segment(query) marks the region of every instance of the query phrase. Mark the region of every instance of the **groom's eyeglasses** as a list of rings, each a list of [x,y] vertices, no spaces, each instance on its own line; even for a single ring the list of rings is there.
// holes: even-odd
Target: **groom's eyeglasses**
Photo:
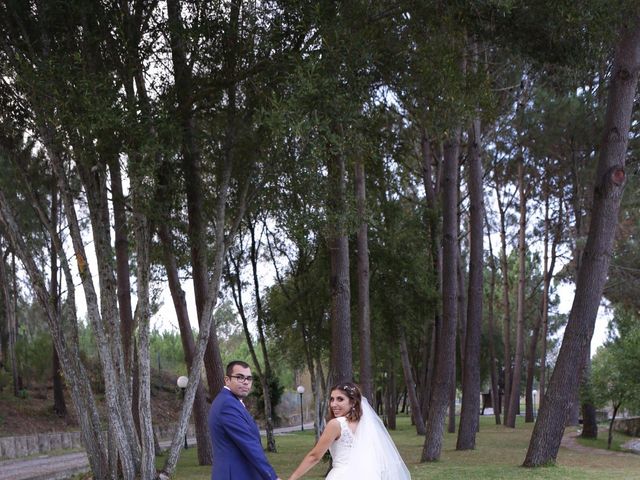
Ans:
[[[228,377],[232,378],[236,379],[238,383],[252,383],[253,381],[253,377],[251,376],[246,376],[239,374],[235,375],[231,375]]]

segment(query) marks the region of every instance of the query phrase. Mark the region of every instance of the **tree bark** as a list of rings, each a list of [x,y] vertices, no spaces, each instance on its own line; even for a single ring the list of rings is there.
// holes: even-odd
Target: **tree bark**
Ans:
[[[369,264],[368,231],[366,204],[365,171],[363,159],[357,158],[355,165],[355,179],[356,201],[359,224],[356,241],[358,298],[359,378],[359,383],[363,394],[372,405],[373,399],[373,384],[371,358],[371,335],[370,312],[369,283],[370,279]]]
[[[506,421],[509,411],[509,403],[512,381],[511,338],[511,317],[510,294],[509,270],[506,246],[506,207],[502,205],[502,200],[498,186],[496,184],[496,199],[499,212],[500,226],[500,238],[501,242],[500,255],[500,261],[502,273],[503,293],[503,340],[504,358],[503,362],[504,378],[504,406],[503,417]]]
[[[495,333],[494,322],[494,306],[495,296],[496,274],[497,269],[492,247],[490,224],[485,209],[485,223],[487,227],[487,242],[489,249],[489,255],[488,253],[490,271],[489,301],[487,318],[488,326],[488,338],[490,362],[491,393],[492,408],[497,426],[501,424],[501,401],[497,368],[497,357],[495,351],[495,346],[494,337]]]
[[[119,159],[114,156],[110,158],[109,169],[111,180],[111,188],[113,200],[114,238],[115,244],[117,287],[117,293],[120,317],[120,324],[126,369],[130,369],[132,358],[131,354],[134,326],[131,302],[131,286],[130,282],[128,229],[126,215],[126,206],[122,183]]]
[[[599,305],[607,275],[618,221],[618,216],[625,178],[624,166],[632,114],[640,69],[640,17],[636,15],[631,21],[631,25],[623,30],[614,58],[603,136],[594,186],[593,211],[589,232],[577,278],[575,296],[562,344],[545,399],[533,431],[523,466],[535,467],[555,461],[559,448],[569,407],[578,389],[581,372],[576,372],[576,365],[584,366],[584,358],[589,349]]]
[[[184,293],[180,284],[177,263],[175,258],[172,238],[167,222],[161,222],[158,226],[158,234],[162,245],[163,259],[169,287],[177,318],[187,371],[191,372],[194,364],[195,346]],[[199,385],[194,396],[193,414],[196,436],[198,465],[212,465],[212,449],[207,420],[208,416],[208,408],[205,389],[203,385]]]
[[[542,342],[540,366],[539,393],[539,402],[538,409],[542,406],[544,399],[546,388],[546,368],[547,346],[548,328],[549,306],[549,298],[550,284],[553,277],[557,255],[557,247],[561,239],[564,219],[564,198],[561,189],[558,201],[558,206],[557,219],[554,228],[553,239],[551,243],[551,248],[550,259],[548,252],[548,233],[549,228],[548,221],[545,222],[545,253],[544,264],[545,278],[543,296],[542,323]],[[548,216],[548,208],[545,207],[545,215]]]
[[[560,235],[559,229],[562,223],[562,198],[560,198],[558,216],[554,237],[550,240],[551,227],[549,211],[550,195],[547,175],[544,179],[543,191],[545,207],[543,262],[543,287],[539,319],[535,326],[531,336],[527,366],[527,392],[525,422],[533,422],[535,418],[535,398],[532,398],[532,391],[534,383],[537,346],[539,338],[542,345],[540,360],[539,386],[538,399],[540,406],[544,390],[544,379],[546,364],[546,347],[548,327],[548,309],[550,284],[554,274],[556,259],[557,246]]]
[[[385,387],[386,392],[385,399],[385,409],[386,425],[389,430],[396,430],[397,426],[396,417],[396,392],[395,371],[394,360],[392,356],[389,360],[389,365],[388,374],[386,378]]]
[[[477,117],[473,122],[470,138],[469,170],[468,179],[470,218],[469,238],[470,254],[467,314],[467,322],[465,352],[465,364],[463,372],[461,418],[456,449],[461,450],[474,449],[476,433],[479,427],[480,371],[480,347],[483,310],[483,283],[484,263],[483,236],[484,208],[482,181],[483,175],[482,162],[480,152],[480,121]]]
[[[521,375],[524,357],[525,302],[526,266],[526,205],[527,195],[525,185],[525,167],[522,161],[518,167],[519,199],[519,208],[520,212],[519,227],[518,253],[519,269],[517,313],[516,346],[515,352],[508,412],[505,417],[505,426],[515,428],[516,416],[519,410],[520,400],[520,387]]]
[[[273,372],[267,347],[267,342],[265,332],[264,317],[264,313],[260,289],[260,285],[258,273],[258,263],[260,243],[256,240],[255,229],[256,225],[249,219],[251,240],[250,251],[250,257],[254,290],[254,294],[256,305],[256,314],[259,343],[261,350],[264,364],[264,368],[260,369],[259,372],[262,382],[264,407],[265,411],[265,427],[267,439],[267,450],[270,452],[277,452],[277,448],[274,434],[273,415],[273,408],[271,400],[271,390],[270,386],[273,378]],[[259,369],[260,365],[255,357],[254,361]]]
[[[404,378],[411,409],[411,414],[416,427],[416,433],[419,435],[426,435],[426,426],[422,414],[416,391],[416,386],[409,358],[405,331],[403,327],[399,325],[398,330],[398,336],[400,352]]]
[[[613,435],[613,426],[619,409],[621,404],[616,402],[613,406],[613,408],[612,417],[609,423],[608,432],[607,445],[607,449],[611,448],[612,439]]]
[[[422,176],[428,213],[427,222],[429,229],[429,243],[434,283],[434,290],[442,297],[442,257],[441,234],[439,226],[440,211],[441,209],[437,200],[440,193],[440,167],[436,168],[437,173],[434,180],[432,165],[432,159],[438,160],[432,153],[430,142],[427,136],[427,132],[423,129],[421,139],[421,156]],[[424,330],[423,343],[421,347],[422,353],[422,361],[425,366],[422,370],[423,374],[417,378],[420,387],[418,391],[421,402],[422,418],[427,421],[433,383],[438,333],[442,321],[441,302],[436,302],[433,317],[427,319]]]
[[[142,479],[150,479],[156,477],[154,433],[152,425],[151,406],[151,372],[149,352],[150,320],[149,290],[151,233],[149,223],[145,213],[142,201],[143,189],[142,181],[134,176],[132,180],[133,187],[133,224],[135,233],[136,253],[137,302],[135,314],[135,322],[137,329],[139,383],[139,402],[137,407],[139,422],[141,450],[140,475]]]
[[[426,436],[421,458],[423,462],[439,460],[442,448],[444,422],[447,409],[453,370],[453,359],[455,355],[456,326],[457,316],[457,273],[458,243],[457,236],[458,228],[457,224],[459,131],[455,130],[452,137],[445,145],[443,180],[443,253],[444,262],[442,287],[443,297],[443,313],[441,335],[438,344],[434,380],[434,389],[432,393],[429,411]]]
[[[331,366],[332,384],[353,380],[350,307],[350,286],[348,240],[346,229],[346,171],[344,155],[339,154],[330,156],[328,167],[329,175],[329,187],[328,210],[331,218],[329,226],[330,232],[328,240],[330,256],[331,325]]]
[[[456,389],[457,367],[458,362],[455,353],[452,360],[452,370],[451,379],[449,387],[448,404],[447,414],[448,414],[447,428],[447,432],[453,434],[456,430],[456,396],[457,392]]]
[[[158,176],[158,189],[156,199],[161,214],[156,226],[161,245],[162,257],[167,275],[169,288],[177,318],[187,371],[190,372],[194,362],[195,346],[184,293],[181,287],[174,251],[173,238],[169,227],[171,206],[162,193],[170,189],[166,162],[160,166]],[[125,74],[131,75],[131,84],[128,77],[123,82],[130,100],[132,110],[139,107],[143,113],[143,117],[151,117],[149,100],[143,70],[137,48],[141,17],[131,15],[126,7],[121,12],[127,26],[129,54],[128,60],[130,64]],[[196,437],[196,446],[199,465],[212,465],[212,447],[207,425],[208,407],[204,385],[199,383],[194,396],[193,415]],[[151,138],[158,140],[157,130],[152,123],[145,126]],[[165,162],[162,157],[156,153],[157,163]],[[157,439],[154,434],[155,448],[159,450]],[[130,157],[139,156],[136,148]],[[134,396],[138,390],[134,384]],[[135,92],[133,88],[134,82],[136,87]]]
[[[181,129],[181,146],[183,173],[185,179],[187,203],[188,229],[194,290],[199,327],[202,328],[205,312],[204,308],[209,292],[207,292],[207,246],[206,227],[204,217],[204,202],[201,159],[200,150],[196,136],[196,127],[193,115],[193,88],[192,71],[186,56],[187,45],[183,29],[181,4],[180,0],[168,0],[167,5],[168,19],[177,105],[177,113]],[[217,340],[216,330],[214,321],[205,354],[205,369],[210,395],[214,398],[223,386],[224,368]],[[237,4],[233,1],[232,6]]]
[[[117,303],[115,295],[115,281],[111,253],[108,217],[108,209],[106,203],[106,186],[104,182],[104,171],[90,172],[87,166],[78,170],[87,191],[87,198],[97,261],[100,292],[100,302],[93,283],[90,264],[86,260],[87,256],[72,198],[65,183],[66,176],[62,165],[56,158],[53,164],[61,192],[73,245],[87,305],[88,316],[94,332],[105,383],[105,397],[108,408],[109,429],[115,443],[122,466],[122,472],[125,479],[133,478],[137,470],[140,452],[132,417],[131,402],[125,379]]]
[[[66,403],[64,397],[64,386],[62,378],[60,361],[58,355],[57,350],[53,347],[52,372],[52,377],[54,404],[53,409],[55,414],[60,417],[66,417],[67,413]],[[50,295],[57,312],[60,312],[60,301],[58,277],[58,254],[52,239],[50,247],[51,266],[50,289]],[[51,222],[54,230],[57,230],[58,221],[58,200],[57,189],[54,181],[52,186],[51,205]]]
[[[582,402],[581,406],[582,414],[582,429],[581,438],[587,438],[596,439],[598,435],[598,430],[596,410],[592,400],[591,391],[591,385],[590,380],[591,368],[590,347],[586,352],[584,361],[585,365],[583,371],[581,379],[581,388],[583,395],[581,395]]]
[[[109,474],[108,469],[108,460],[104,443],[101,433],[101,424],[87,375],[80,362],[77,340],[77,336],[73,337],[74,343],[68,344],[63,332],[61,323],[56,311],[52,307],[42,272],[38,270],[34,260],[35,256],[28,250],[14,216],[6,200],[4,192],[0,191],[0,220],[10,240],[22,262],[33,286],[40,304],[45,310],[50,331],[71,391],[71,398],[78,416],[84,445],[92,471],[97,480],[107,479]],[[73,289],[70,272],[66,268],[67,285]],[[49,224],[45,222],[52,237],[56,239],[56,234]],[[58,252],[62,255],[61,242],[57,241]],[[36,207],[41,219],[45,218],[41,209]],[[70,310],[75,307],[73,302],[69,302]],[[69,291],[68,296],[73,299],[73,291]]]
[[[263,402],[265,417],[265,426],[267,438],[267,450],[271,452],[277,452],[277,448],[273,428],[273,409],[271,401],[271,383],[273,376],[264,329],[264,313],[262,305],[258,272],[258,263],[260,243],[256,238],[255,232],[256,224],[253,219],[247,219],[248,231],[250,238],[249,253],[252,275],[259,344],[261,350],[264,366],[260,363],[249,328],[242,295],[243,285],[241,278],[241,273],[245,248],[242,244],[242,237],[237,250],[237,257],[231,254],[227,255],[228,260],[229,282],[231,284],[234,301],[242,322],[246,342],[261,383],[263,394]]]
[[[7,272],[6,263],[5,263],[7,255],[0,248],[0,282],[2,289],[4,304],[5,316],[7,320],[8,332],[8,349],[11,366],[13,394],[15,397],[19,397],[19,375],[16,352],[17,330],[16,314],[13,300],[13,295],[17,294],[14,289],[13,294],[10,288],[10,279]]]
[[[177,428],[173,437],[169,453],[162,470],[169,475],[173,474],[176,467],[183,440],[187,427],[187,422],[192,410],[195,394],[200,381],[200,373],[205,349],[209,339],[210,332],[214,334],[212,325],[213,319],[213,310],[217,302],[226,250],[225,235],[225,222],[231,175],[231,161],[226,157],[222,168],[215,213],[216,222],[213,263],[213,269],[207,290],[208,294],[204,310],[204,320],[199,333],[193,360],[194,367],[189,373],[188,384]],[[238,212],[228,233],[228,238],[233,238],[237,231],[240,220],[244,215],[246,200],[247,190],[245,187],[240,195]]]

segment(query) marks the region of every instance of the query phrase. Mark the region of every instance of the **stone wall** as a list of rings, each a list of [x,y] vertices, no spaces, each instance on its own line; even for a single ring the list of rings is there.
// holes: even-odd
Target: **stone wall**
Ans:
[[[53,451],[77,449],[79,450],[83,449],[80,432],[56,432],[42,434],[6,437],[0,437],[0,459],[11,459],[36,455],[46,454]],[[155,431],[159,441],[171,439],[175,430],[175,425],[158,425],[154,426]],[[187,431],[187,436],[190,437],[195,435],[194,425],[190,424]]]
[[[34,435],[29,435],[9,437],[0,437],[0,458],[8,459],[48,453],[48,452],[58,450],[83,449],[79,432],[56,432],[54,433],[46,433]]]
[[[616,419],[613,424],[613,430],[621,432],[633,437],[640,437],[640,417],[632,417],[626,418]]]

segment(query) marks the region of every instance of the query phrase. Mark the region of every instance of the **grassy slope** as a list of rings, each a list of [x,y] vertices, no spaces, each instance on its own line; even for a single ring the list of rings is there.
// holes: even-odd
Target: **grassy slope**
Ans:
[[[423,437],[417,437],[406,417],[399,419],[398,428],[392,435],[415,480],[425,479],[434,480],[463,479],[506,479],[510,480],[531,479],[640,479],[640,455],[594,455],[587,452],[577,452],[561,448],[556,466],[533,469],[526,469],[519,466],[524,459],[533,424],[520,424],[513,430],[492,424],[493,417],[483,417],[475,451],[455,452],[456,435],[446,434],[444,448],[440,462],[420,465],[419,460],[422,448]],[[268,455],[278,474],[284,479],[292,472],[308,450],[313,446],[314,440],[313,432],[304,431],[277,437],[278,453]],[[198,467],[194,448],[183,452],[175,478],[182,480],[209,480],[210,468]],[[321,480],[327,469],[327,463],[321,463],[308,473],[305,478]],[[158,466],[162,465],[164,458],[158,458]]]
[[[68,431],[78,430],[79,428],[75,417],[75,413],[68,390],[64,390],[68,414],[67,418],[58,418],[53,411],[53,392],[49,386],[32,386],[26,393],[26,398],[18,398],[13,396],[11,388],[7,387],[0,391],[0,437],[7,436],[28,435],[47,432]],[[171,423],[177,420],[182,399],[175,386],[175,376],[169,372],[158,374],[155,370],[152,377],[152,412],[155,422],[159,424]],[[104,411],[104,395],[100,393],[97,379],[94,383],[94,390],[99,410]]]

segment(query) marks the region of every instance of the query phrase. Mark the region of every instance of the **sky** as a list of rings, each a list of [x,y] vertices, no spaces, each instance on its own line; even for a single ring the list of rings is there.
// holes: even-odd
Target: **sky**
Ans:
[[[611,312],[604,302],[601,302],[596,319],[596,322],[591,343],[591,357],[595,354],[598,347],[602,345],[606,340],[608,323],[611,318]],[[558,293],[560,298],[559,313],[569,314],[574,299],[575,291],[575,285],[572,283],[563,283],[558,286]],[[559,332],[559,335],[563,335],[564,329]]]

